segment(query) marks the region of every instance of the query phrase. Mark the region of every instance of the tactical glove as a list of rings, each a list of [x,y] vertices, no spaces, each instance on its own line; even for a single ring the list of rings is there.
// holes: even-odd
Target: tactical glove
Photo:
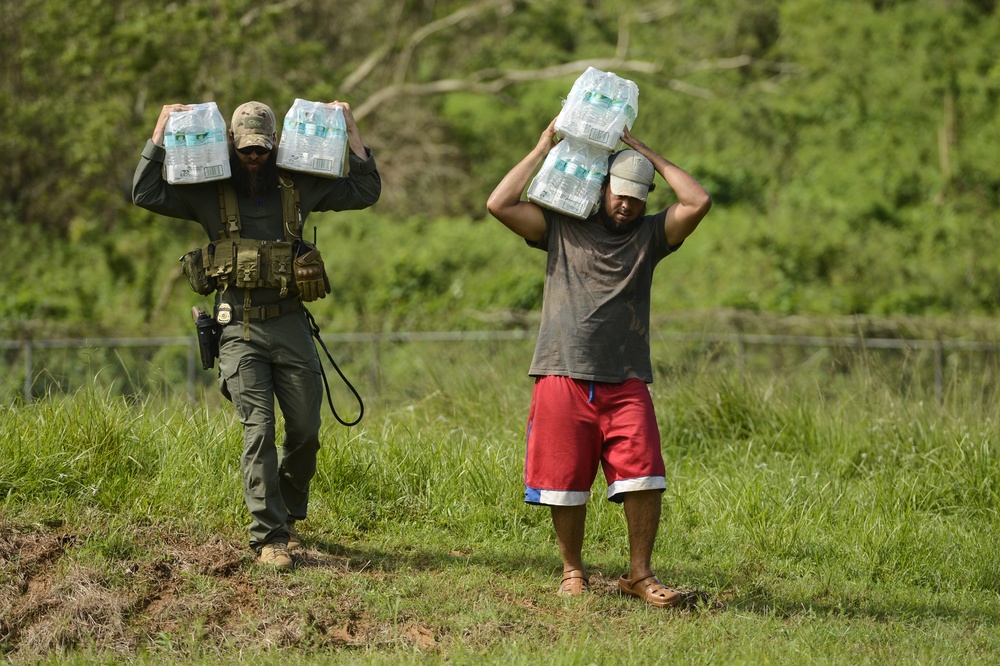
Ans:
[[[316,247],[310,243],[303,242],[300,248],[300,252],[294,261],[294,272],[295,280],[302,302],[309,302],[323,298],[331,291],[330,285],[320,253]]]

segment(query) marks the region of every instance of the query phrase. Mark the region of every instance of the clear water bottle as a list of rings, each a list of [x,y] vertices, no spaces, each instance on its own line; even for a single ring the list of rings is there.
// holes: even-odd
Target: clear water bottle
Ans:
[[[592,151],[590,157],[591,160],[586,179],[584,195],[585,200],[591,203],[591,209],[588,215],[595,212],[600,200],[600,193],[608,172],[608,168],[609,154],[599,151]]]
[[[322,176],[335,177],[343,175],[347,143],[346,124],[341,107],[329,107],[322,103],[304,100],[296,98],[285,117],[277,155],[277,166],[291,170],[306,172]]]
[[[597,86],[587,94],[585,98],[586,108],[586,136],[582,137],[599,146],[609,148],[613,148],[621,134],[612,137],[610,131],[612,120],[612,104],[616,94],[615,75],[603,73],[597,79]]]
[[[215,102],[188,105],[192,109],[170,113],[164,129],[164,146],[165,150],[164,167],[167,181],[172,184],[188,184],[225,179],[231,176],[226,126],[225,121]]]
[[[588,124],[592,115],[591,108],[591,99],[599,84],[599,80],[603,73],[595,68],[589,67],[575,81],[555,123],[555,129],[561,136],[582,139],[589,135]]]
[[[626,127],[631,130],[638,113],[638,88],[635,83],[629,80],[616,77],[616,89],[610,110],[610,116],[609,134],[619,138]]]
[[[567,172],[570,171],[569,177],[575,178],[575,170],[569,169],[572,159],[568,154],[571,147],[569,141],[563,141],[556,145],[548,154],[539,171],[529,186],[528,193],[528,199],[540,205],[557,211],[566,212],[565,202],[573,187],[572,181],[568,181]]]
[[[588,171],[588,165],[582,149],[566,142],[567,150],[554,162],[554,169],[559,178],[559,186],[557,190],[555,204],[561,210],[576,217],[585,216],[587,206],[585,202],[586,182]]]

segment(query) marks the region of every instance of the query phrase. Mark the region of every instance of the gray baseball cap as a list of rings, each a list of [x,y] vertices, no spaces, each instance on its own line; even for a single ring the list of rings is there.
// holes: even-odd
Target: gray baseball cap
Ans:
[[[651,162],[635,150],[627,149],[614,154],[611,158],[609,171],[610,177],[610,188],[613,194],[620,196],[627,196],[645,201],[654,181],[655,170]]]

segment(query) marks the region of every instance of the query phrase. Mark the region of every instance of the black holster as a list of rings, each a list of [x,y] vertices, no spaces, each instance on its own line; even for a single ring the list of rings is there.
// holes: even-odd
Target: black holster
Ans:
[[[214,361],[219,355],[219,340],[221,333],[221,328],[215,319],[197,307],[192,307],[192,314],[196,327],[197,337],[202,365],[203,369],[211,369],[214,365]]]

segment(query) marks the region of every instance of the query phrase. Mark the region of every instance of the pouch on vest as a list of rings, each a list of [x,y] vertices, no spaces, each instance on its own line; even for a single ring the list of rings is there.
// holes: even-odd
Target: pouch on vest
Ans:
[[[231,240],[223,239],[210,243],[206,247],[205,268],[207,277],[216,279],[218,285],[224,290],[228,286],[235,264],[235,244]]]
[[[269,244],[267,255],[267,278],[269,286],[280,288],[280,297],[284,298],[294,283],[293,270],[293,243],[284,241],[277,241]]]
[[[204,261],[204,253],[202,248],[198,248],[183,255],[180,259],[182,271],[188,281],[189,285],[194,292],[200,295],[208,295],[215,291],[217,286],[214,278],[209,277],[206,273],[206,265]]]
[[[234,286],[242,288],[255,288],[263,285],[261,280],[260,253],[257,243],[242,238],[240,244],[236,246],[236,259],[234,281]]]

